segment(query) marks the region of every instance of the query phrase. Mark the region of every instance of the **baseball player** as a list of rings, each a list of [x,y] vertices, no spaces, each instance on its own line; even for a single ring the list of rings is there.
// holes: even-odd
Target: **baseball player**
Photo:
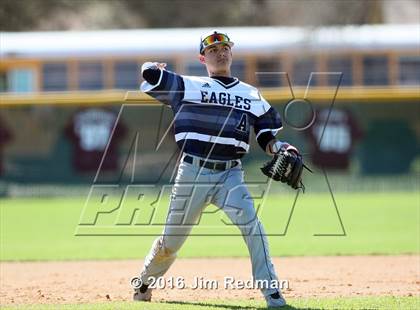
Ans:
[[[141,91],[170,106],[174,113],[175,139],[182,153],[172,193],[165,227],[161,236],[155,240],[149,253],[145,259],[144,266],[140,274],[141,286],[135,289],[134,300],[151,301],[150,277],[158,278],[164,275],[175,260],[177,252],[185,241],[204,208],[211,203],[225,212],[232,222],[240,229],[249,251],[252,264],[253,279],[272,283],[278,279],[269,254],[268,243],[263,226],[256,215],[253,202],[243,178],[243,172],[240,159],[249,151],[249,138],[251,126],[255,132],[258,143],[268,154],[273,155],[285,150],[298,153],[297,149],[287,143],[276,140],[275,135],[283,127],[279,114],[261,95],[257,89],[231,76],[232,52],[233,43],[226,34],[215,31],[201,37],[199,60],[208,70],[208,76],[184,76],[165,70],[165,63],[145,62],[140,72],[145,80],[141,86]],[[260,288],[269,307],[280,307],[287,304],[279,289],[268,286]]]

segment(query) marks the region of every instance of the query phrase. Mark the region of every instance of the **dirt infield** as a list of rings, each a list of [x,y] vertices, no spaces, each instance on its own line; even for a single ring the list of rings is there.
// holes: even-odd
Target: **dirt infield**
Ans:
[[[282,280],[287,280],[289,287],[283,290],[285,297],[308,297],[390,295],[403,296],[420,295],[420,255],[408,255],[406,256],[362,256],[274,258],[274,264]],[[93,261],[71,262],[9,262],[1,263],[0,282],[0,295],[1,305],[12,304],[62,303],[89,303],[124,300],[131,300],[132,292],[129,282],[139,269],[141,261]],[[167,289],[155,289],[154,300],[201,301],[207,299],[252,299],[261,298],[257,289],[239,289],[225,288],[225,277],[231,277],[235,279],[234,285],[239,286],[238,280],[250,280],[251,266],[248,258],[212,259],[178,259],[165,277]],[[219,285],[218,289],[193,289],[195,276]],[[184,277],[186,289],[168,288],[172,276],[175,282],[172,286],[176,287],[176,277]]]

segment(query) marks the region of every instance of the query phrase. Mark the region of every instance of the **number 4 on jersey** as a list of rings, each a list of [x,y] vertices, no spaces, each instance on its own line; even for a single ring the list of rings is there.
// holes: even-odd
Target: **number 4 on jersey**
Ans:
[[[247,114],[243,113],[241,118],[237,126],[236,125],[236,129],[243,132],[247,132],[247,127],[248,129],[247,122]]]

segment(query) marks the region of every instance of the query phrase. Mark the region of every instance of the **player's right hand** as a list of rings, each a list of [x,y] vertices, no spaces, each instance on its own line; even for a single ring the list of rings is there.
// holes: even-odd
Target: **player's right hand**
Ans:
[[[165,63],[160,63],[156,62],[154,63],[158,69],[166,69],[164,68],[168,65]]]
[[[142,65],[141,70],[143,76],[143,72],[148,69],[160,69],[164,70],[167,65],[166,63],[152,62],[146,62]]]

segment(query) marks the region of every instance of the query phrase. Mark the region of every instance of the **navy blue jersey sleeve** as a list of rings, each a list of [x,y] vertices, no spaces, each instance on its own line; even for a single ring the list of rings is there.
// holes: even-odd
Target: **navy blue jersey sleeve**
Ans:
[[[159,77],[155,84],[150,84],[147,80],[141,84],[141,91],[151,96],[157,100],[174,108],[176,108],[179,104],[183,98],[185,88],[183,78],[179,75],[175,73],[162,69],[147,69],[147,71],[153,70],[157,72]],[[152,74],[148,76],[156,76],[156,74]],[[152,82],[156,81],[154,78]]]
[[[254,131],[258,140],[259,135],[265,132],[271,132],[274,137],[281,128],[282,128],[282,124],[280,114],[272,107],[270,107],[267,112],[266,112],[257,118],[254,124]]]

